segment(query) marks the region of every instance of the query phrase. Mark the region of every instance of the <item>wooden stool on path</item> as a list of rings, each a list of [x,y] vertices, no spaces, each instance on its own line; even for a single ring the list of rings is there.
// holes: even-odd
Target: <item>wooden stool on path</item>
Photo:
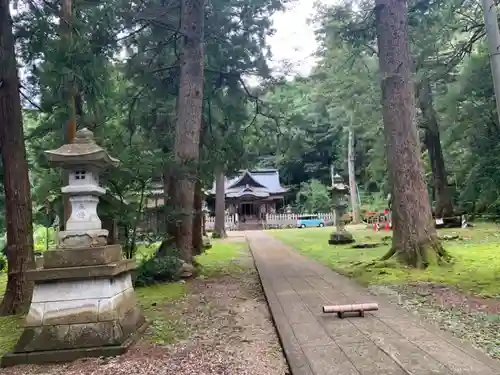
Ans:
[[[364,317],[364,311],[374,311],[378,310],[378,303],[365,303],[363,304],[357,304],[337,305],[323,306],[323,313],[336,313],[339,318],[344,318],[346,313],[356,313],[359,317]]]

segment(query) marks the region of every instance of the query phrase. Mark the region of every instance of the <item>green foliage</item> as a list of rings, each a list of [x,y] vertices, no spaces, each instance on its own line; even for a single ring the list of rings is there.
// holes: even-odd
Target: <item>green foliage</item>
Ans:
[[[336,171],[346,172],[347,129],[352,129],[355,136],[355,173],[361,196],[361,210],[379,210],[386,207],[385,197],[389,191],[380,99],[380,78],[378,71],[373,4],[367,1],[356,3],[349,1],[339,5],[320,7],[315,20],[319,26],[317,33],[319,44],[317,63],[311,75],[277,83],[267,88],[264,93],[265,108],[274,116],[260,118],[250,140],[260,152],[262,164],[278,167],[284,182],[299,190],[302,182],[316,179],[324,183],[329,184],[329,169],[332,164]],[[487,49],[483,39],[484,32],[480,6],[473,2],[439,1],[409,1],[409,26],[412,54],[414,59],[416,89],[423,80],[431,82],[434,108],[437,117],[450,188],[457,208],[476,213],[500,215],[498,187],[500,180],[499,163],[496,151],[500,140]],[[433,194],[431,165],[424,149],[424,162],[430,193]],[[423,137],[427,125],[421,111],[417,110],[417,120]]]
[[[142,260],[136,270],[136,277],[134,285],[138,287],[146,286],[158,283],[169,282],[179,280],[182,263],[178,257],[172,256],[152,256]]]
[[[388,208],[387,194],[379,193],[366,193],[364,194],[360,194],[361,196],[360,198],[363,203],[360,207],[361,212],[380,212]]]
[[[0,254],[0,273],[7,271],[7,260],[6,256],[2,254]]]
[[[48,249],[46,248],[51,248],[55,247],[56,243],[56,234],[54,228],[49,228],[42,226],[35,226],[33,235],[34,239],[34,251],[44,251]]]
[[[205,69],[203,123],[199,176],[206,187],[211,184],[215,167],[222,167],[228,175],[241,168],[250,168],[256,165],[279,168],[282,181],[297,192],[301,211],[330,211],[330,200],[324,188],[330,181],[330,166],[343,175],[347,170],[347,130],[352,129],[355,136],[355,173],[361,196],[361,210],[378,211],[386,206],[385,198],[389,188],[387,177],[374,23],[373,3],[364,1],[319,8],[317,14],[318,59],[311,75],[288,80],[270,76],[266,38],[272,31],[271,15],[290,2],[286,0],[215,0],[207,4],[205,19]],[[129,258],[137,252],[144,225],[145,211],[152,205],[151,191],[157,189],[164,173],[181,174],[188,163],[176,163],[174,154],[177,92],[179,85],[179,2],[110,0],[104,3],[74,2],[71,43],[61,39],[58,10],[49,2],[34,0],[19,9],[13,21],[18,44],[19,63],[23,68],[24,121],[35,224],[49,226],[61,212],[61,171],[49,169],[42,151],[58,147],[63,143],[68,114],[68,86],[76,87],[82,104],[78,114],[78,126],[92,128],[97,142],[121,161],[120,168],[106,172],[101,179],[108,191],[98,209],[102,219],[117,218],[125,234],[124,247]],[[477,4],[457,0],[413,1],[409,2],[411,44],[417,85],[424,78],[431,82],[449,179],[458,205],[470,212],[500,215],[499,131],[486,46],[482,40],[483,24]],[[35,250],[46,249],[46,235],[42,229],[35,229]],[[263,83],[258,87],[249,87],[244,80],[249,76],[259,76]],[[162,210],[160,216],[175,220],[177,212]],[[427,180],[431,178],[430,165],[424,152]],[[54,231],[49,231],[49,246],[54,245]],[[417,112],[417,122],[424,128],[421,114]],[[47,200],[50,204],[49,215],[44,209]],[[0,197],[0,207],[4,206],[3,193]]]
[[[328,190],[328,188],[318,180],[314,179],[310,181],[301,185],[301,188],[297,195],[297,205],[300,211],[304,213],[319,213],[330,212],[332,209],[332,204]]]

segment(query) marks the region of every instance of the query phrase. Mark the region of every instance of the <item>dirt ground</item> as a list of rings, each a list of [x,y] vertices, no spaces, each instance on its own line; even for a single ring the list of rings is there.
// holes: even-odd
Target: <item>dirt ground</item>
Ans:
[[[485,298],[465,294],[448,286],[429,283],[417,283],[404,286],[386,286],[371,286],[370,290],[376,294],[388,297],[391,302],[396,303],[407,310],[444,330],[449,331],[459,338],[468,341],[494,358],[500,359],[500,342],[499,338],[500,326],[500,299],[492,298]]]
[[[98,375],[225,375],[288,375],[288,369],[268,309],[252,259],[249,253],[239,260],[243,270],[240,274],[209,279],[189,281],[190,295],[184,300],[169,304],[165,308],[175,316],[181,317],[176,323],[176,327],[181,327],[185,338],[169,345],[164,346],[152,344],[146,340],[141,341],[123,356],[109,359],[88,359],[62,365],[38,366],[18,366],[14,368],[0,369],[1,375]]]

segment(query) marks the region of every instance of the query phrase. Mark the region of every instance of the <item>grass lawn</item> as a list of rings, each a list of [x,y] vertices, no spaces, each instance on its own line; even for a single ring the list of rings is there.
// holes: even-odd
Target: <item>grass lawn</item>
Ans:
[[[391,241],[383,238],[391,235],[391,232],[376,232],[366,229],[360,229],[352,231],[357,243],[386,242],[382,246],[370,249],[353,249],[352,245],[338,246],[328,245],[329,235],[333,229],[329,228],[275,230],[270,232],[285,243],[293,247],[302,253],[322,263],[339,272],[357,279],[364,284],[378,284],[405,283],[423,281],[433,282],[453,286],[463,291],[486,297],[500,297],[500,227],[493,224],[477,224],[475,228],[459,229],[447,229],[438,231],[440,235],[458,234],[462,239],[442,242],[444,246],[454,258],[453,264],[442,267],[430,267],[425,270],[415,270],[400,266],[393,260],[386,262],[378,262],[368,266],[373,260],[378,259],[388,251]]]
[[[182,336],[182,326],[176,323],[176,318],[182,311],[175,312],[174,309],[166,309],[165,304],[181,300],[189,293],[189,283],[177,282],[173,283],[161,284],[135,289],[140,304],[151,324],[151,330],[147,338],[153,342],[162,344],[170,342],[176,338]],[[214,277],[218,275],[238,272],[239,268],[236,260],[242,253],[246,245],[245,243],[218,241],[214,239],[212,248],[196,259],[201,269],[201,277]],[[0,357],[11,349],[16,342],[22,330],[24,316],[0,317]],[[5,289],[6,278],[5,274],[0,274],[0,297],[2,297]],[[138,258],[153,252],[152,248],[144,248]]]
[[[201,268],[201,277],[214,277],[233,274],[241,272],[242,268],[238,260],[245,251],[247,247],[246,242],[233,242],[217,240],[212,240],[213,247],[205,251],[205,253],[197,257],[196,260]]]

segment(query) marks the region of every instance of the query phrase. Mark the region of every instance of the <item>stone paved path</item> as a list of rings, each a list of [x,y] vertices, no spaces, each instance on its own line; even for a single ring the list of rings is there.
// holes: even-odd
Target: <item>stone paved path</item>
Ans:
[[[440,330],[426,325],[410,314],[380,297],[375,297],[352,281],[301,255],[271,236],[261,231],[248,231],[246,234],[282,344],[293,375],[449,375],[453,374],[468,375],[500,375],[500,361],[495,361],[481,352]],[[333,314],[322,314],[321,307],[326,304],[378,302],[380,311],[366,314],[364,318],[357,317],[342,319]]]

